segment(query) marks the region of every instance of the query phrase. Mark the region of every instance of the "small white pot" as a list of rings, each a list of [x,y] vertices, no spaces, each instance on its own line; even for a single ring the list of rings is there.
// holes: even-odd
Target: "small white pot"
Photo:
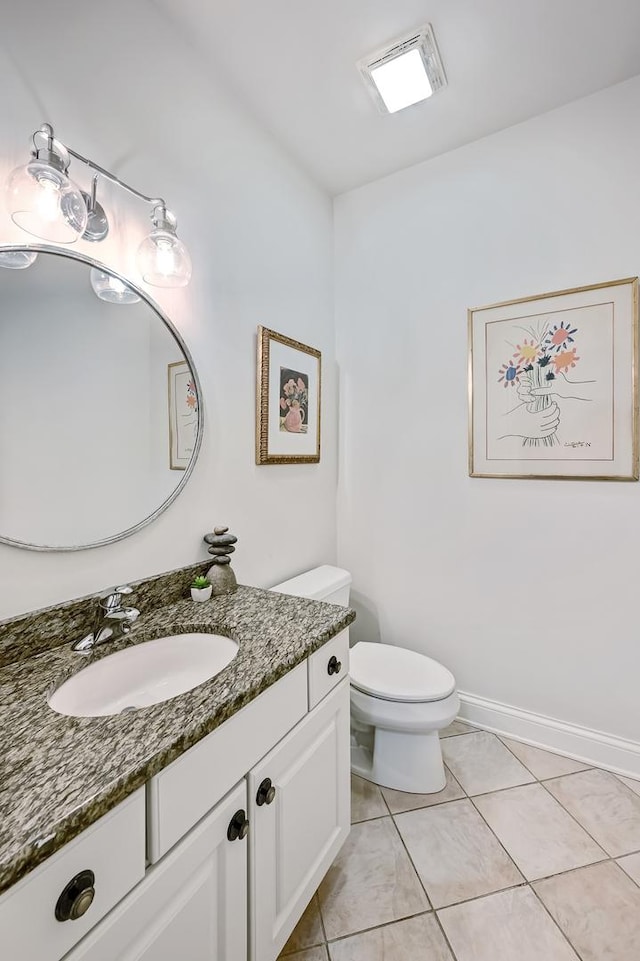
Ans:
[[[211,597],[213,588],[211,584],[207,587],[201,589],[191,588],[191,596],[194,602],[204,602],[208,601]]]

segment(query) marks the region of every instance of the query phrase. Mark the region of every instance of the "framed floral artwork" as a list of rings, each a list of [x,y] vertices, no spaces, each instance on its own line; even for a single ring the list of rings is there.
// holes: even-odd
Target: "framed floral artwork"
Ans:
[[[318,463],[320,459],[321,403],[321,355],[320,351],[269,329],[260,326],[258,330],[257,349],[256,463],[260,465],[296,463]]]
[[[168,364],[169,441],[169,465],[171,470],[184,470],[188,467],[194,452],[197,436],[199,415],[197,389],[189,365],[184,361]]]
[[[469,335],[469,472],[472,477],[560,479],[638,480],[637,418],[638,278],[630,278],[471,309],[468,313]]]

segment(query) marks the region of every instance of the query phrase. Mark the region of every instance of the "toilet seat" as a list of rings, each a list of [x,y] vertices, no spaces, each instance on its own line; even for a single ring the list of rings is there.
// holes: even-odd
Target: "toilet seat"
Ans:
[[[350,665],[351,685],[362,693],[384,700],[400,702],[421,703],[443,700],[455,691],[455,678],[444,666],[423,654],[393,645],[364,642],[355,643],[350,652]]]

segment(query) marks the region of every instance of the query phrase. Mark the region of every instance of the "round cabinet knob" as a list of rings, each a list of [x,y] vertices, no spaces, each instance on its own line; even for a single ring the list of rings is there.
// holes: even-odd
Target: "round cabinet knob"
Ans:
[[[336,674],[340,673],[342,665],[335,655],[333,655],[328,662],[327,671],[330,676]]]
[[[55,909],[55,916],[58,921],[76,920],[83,916],[92,904],[95,896],[95,876],[92,870],[84,870],[71,879],[58,898]]]
[[[266,778],[261,782],[256,795],[256,803],[260,806],[267,804],[271,804],[275,798],[276,794],[276,789],[270,778]]]
[[[245,809],[239,809],[234,815],[229,825],[227,833],[227,837],[229,841],[242,840],[246,837],[249,829],[249,822],[246,817]]]

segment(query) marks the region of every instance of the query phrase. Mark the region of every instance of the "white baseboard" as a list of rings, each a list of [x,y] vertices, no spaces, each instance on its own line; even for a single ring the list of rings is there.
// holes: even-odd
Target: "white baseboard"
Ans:
[[[458,691],[461,703],[460,719],[480,728],[592,765],[607,769],[618,774],[640,779],[640,742],[620,738],[598,731],[565,722],[471,694]]]

